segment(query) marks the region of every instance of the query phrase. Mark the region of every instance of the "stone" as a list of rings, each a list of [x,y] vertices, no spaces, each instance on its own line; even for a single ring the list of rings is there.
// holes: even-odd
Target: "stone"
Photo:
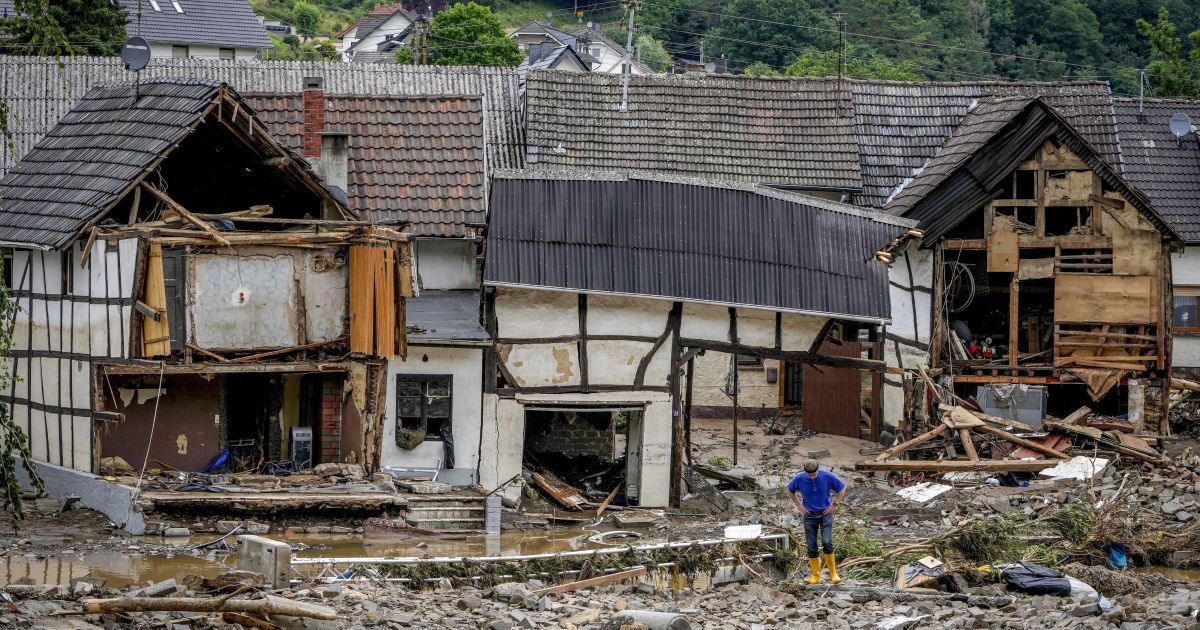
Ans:
[[[1174,514],[1175,518],[1181,522],[1186,522],[1191,520],[1194,516],[1192,513],[1185,510],[1180,510]]]
[[[1078,604],[1070,611],[1072,616],[1077,617],[1097,616],[1101,611],[1100,607],[1098,602],[1092,601],[1090,602],[1082,602]]]
[[[450,492],[452,488],[449,484],[442,482],[427,480],[419,480],[399,479],[394,481],[395,484],[400,490],[414,494],[423,495],[431,495],[446,494]]]
[[[342,585],[336,584],[330,584],[324,586],[321,591],[321,596],[325,599],[333,599],[343,595],[343,589]]]
[[[251,521],[238,521],[222,520],[217,522],[216,527],[218,533],[226,534],[231,532],[240,525],[242,526],[237,533],[258,535],[270,533],[270,525]]]
[[[458,599],[455,603],[455,606],[461,610],[467,610],[471,611],[479,609],[483,603],[478,596],[471,594]]]
[[[1160,504],[1161,511],[1166,514],[1173,514],[1183,508],[1179,501],[1175,500],[1169,500]]]
[[[513,624],[506,620],[493,620],[483,627],[487,630],[512,630]]]
[[[191,535],[191,531],[185,527],[168,527],[163,530],[163,536],[168,537],[187,537]]]
[[[331,526],[329,533],[334,534],[354,534],[354,529],[349,527],[339,526]]]
[[[495,599],[511,603],[521,603],[529,593],[528,589],[521,583],[512,582],[496,584],[491,590],[491,596]]]

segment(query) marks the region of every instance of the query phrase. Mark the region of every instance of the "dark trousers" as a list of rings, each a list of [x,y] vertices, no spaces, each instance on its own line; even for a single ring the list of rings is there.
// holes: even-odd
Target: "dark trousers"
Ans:
[[[808,557],[813,558],[819,557],[817,544],[818,528],[820,531],[820,537],[822,549],[825,554],[833,553],[832,534],[833,514],[810,514],[803,517]]]

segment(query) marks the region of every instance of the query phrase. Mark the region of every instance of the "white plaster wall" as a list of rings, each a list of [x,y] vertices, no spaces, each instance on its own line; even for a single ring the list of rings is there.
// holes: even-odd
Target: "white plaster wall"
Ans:
[[[497,344],[497,353],[519,387],[537,387],[579,385],[581,381],[579,363],[578,348],[576,342],[529,344]]]
[[[816,316],[791,313],[783,313],[781,323],[782,349],[786,351],[809,351],[824,328],[828,318]]]
[[[729,339],[730,325],[729,311],[727,307],[702,304],[685,303],[683,307],[680,338],[687,339],[695,339],[728,343]]]
[[[514,399],[502,399],[492,393],[485,393],[483,397],[482,410],[481,448],[479,458],[479,484],[489,492],[522,472],[524,436],[524,407]],[[520,484],[513,484],[505,490],[504,495],[513,500],[520,495]]]
[[[736,312],[737,318],[737,328],[738,340],[741,344],[763,348],[773,348],[775,344],[775,312],[767,310],[739,308]]]
[[[672,303],[665,300],[656,300],[597,294],[590,294],[587,299],[588,321],[588,335],[627,335],[651,337],[659,337],[665,330]]]
[[[220,59],[220,47],[194,44],[188,44],[189,58],[212,59]],[[173,45],[169,43],[151,43],[151,58],[173,58]],[[258,59],[258,50],[253,48],[235,48],[235,61]]]
[[[642,359],[652,349],[653,344],[649,342],[619,341],[591,341],[587,343],[589,384],[630,384],[635,382],[637,369]]]
[[[396,374],[452,375],[453,379],[451,387],[451,411],[455,461],[455,469],[477,469],[479,462],[479,448],[481,424],[483,416],[481,395],[482,387],[482,348],[450,348],[413,345],[409,347],[408,360],[394,358],[388,361],[388,376],[381,462],[383,466],[434,467],[443,456],[444,450],[442,441],[427,441],[410,451],[400,449],[395,442]]]
[[[378,45],[388,37],[396,35],[404,31],[411,22],[399,12],[391,14],[386,22],[362,39],[354,42],[350,47],[351,53],[362,51],[374,52]]]
[[[693,395],[693,406],[724,407],[732,408],[732,399],[724,393],[731,354],[708,351],[695,357]],[[778,369],[780,361],[765,358],[761,366],[750,367],[746,366],[738,368],[739,392],[738,403],[743,409],[777,408],[779,404],[779,381],[771,383],[767,381],[766,370],[772,368]]]
[[[1171,254],[1172,276],[1174,286],[1200,286],[1200,247],[1186,247],[1183,252]],[[1200,368],[1200,335],[1175,332],[1173,336],[1172,353],[1172,366],[1176,368]]]
[[[495,309],[499,338],[539,338],[575,335],[579,334],[578,303],[578,294],[566,292],[499,287],[496,294]]]
[[[928,364],[929,354],[926,348],[930,340],[932,309],[932,293],[934,257],[932,251],[919,249],[915,242],[896,257],[889,269],[891,312],[892,323],[886,328],[886,334],[923,344],[919,347],[889,339],[884,340],[884,359],[888,368],[914,369],[917,365]],[[883,376],[883,424],[896,427],[903,418],[904,404],[903,381],[910,376],[890,373]],[[925,290],[909,291],[905,289],[914,287]]]
[[[206,348],[246,348],[287,347],[299,344],[297,302],[294,260],[291,255],[259,256],[195,255],[189,258],[190,288],[188,299],[192,337],[197,345]],[[244,303],[235,299],[235,292],[242,288],[247,290]]]
[[[421,289],[434,290],[470,290],[478,287],[474,243],[464,240],[438,239],[421,239],[416,241],[415,258],[418,285]]]

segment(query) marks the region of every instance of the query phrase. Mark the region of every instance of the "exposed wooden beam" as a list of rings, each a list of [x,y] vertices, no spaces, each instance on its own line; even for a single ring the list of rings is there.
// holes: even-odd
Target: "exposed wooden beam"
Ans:
[[[198,227],[214,240],[223,246],[228,247],[233,246],[228,239],[204,220],[198,218],[180,204],[165,193],[159,190],[143,180],[141,187],[167,205],[169,209],[177,214],[186,221]]]
[[[855,462],[855,469],[862,471],[902,471],[925,472],[958,471],[1002,472],[1033,472],[1050,468],[1058,464],[1059,460],[982,460],[978,461],[958,460],[927,461],[921,460],[865,461]]]

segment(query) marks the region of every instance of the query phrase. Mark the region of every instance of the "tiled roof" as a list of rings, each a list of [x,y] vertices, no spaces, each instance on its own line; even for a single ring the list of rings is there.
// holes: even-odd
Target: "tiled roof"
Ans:
[[[0,182],[0,241],[57,247],[68,241],[84,224],[121,195],[153,162],[189,133],[191,126],[216,97],[223,83],[208,80],[158,79],[142,81],[138,101],[134,104],[131,84],[101,84],[90,90],[26,156]]]
[[[382,26],[395,14],[399,13],[409,21],[410,25],[416,21],[418,17],[403,9],[400,5],[394,6],[381,6],[374,9],[358,21],[355,25],[355,39],[361,41],[368,37]],[[342,32],[348,32],[349,28]]]
[[[529,71],[526,86],[527,163],[538,168],[553,168],[645,170],[756,183],[852,190],[861,188],[858,147],[848,98],[838,99],[835,80],[790,80],[737,77],[633,76],[629,86],[629,111],[621,112],[622,77],[613,74]]]
[[[171,0],[156,0],[161,10],[155,11],[149,0],[121,0],[128,14],[128,32],[131,36],[138,33],[138,3],[141,2],[140,35],[149,41],[177,44],[199,44],[223,47],[270,48],[272,44],[257,16],[252,11],[248,0],[176,0],[184,12],[176,12]]]
[[[886,206],[887,211],[902,215],[913,207],[975,154],[1034,100],[1029,97],[1010,97],[984,100],[970,111],[957,127],[952,135],[937,151],[935,155],[900,191]]]
[[[1200,124],[1200,101],[1144,100],[1140,106],[1137,99],[1116,98],[1114,102],[1126,178],[1148,196],[1156,209],[1169,221],[1187,244],[1200,244],[1200,137],[1194,132],[1179,139],[1170,131],[1169,120],[1175,113],[1186,113],[1196,124]]]
[[[532,21],[513,31],[512,36],[520,34],[539,34],[547,36],[564,45],[574,45],[574,36],[567,32],[539,21]]]
[[[411,231],[418,236],[467,236],[473,234],[472,224],[484,224],[486,203],[485,155],[482,99],[476,96],[397,97],[393,96],[342,96],[326,94],[326,130],[349,133],[348,194],[350,208],[369,220],[400,219],[411,221]],[[298,93],[245,95],[271,133],[285,146],[299,152],[302,145],[303,131],[302,95]]]
[[[880,320],[889,319],[887,269],[872,256],[879,246],[906,231],[911,221],[805,195],[734,182],[640,174],[529,171],[497,173],[492,186],[484,283],[644,296],[726,305],[737,305]]]
[[[974,83],[912,83],[877,81],[853,81],[852,85],[856,128],[862,160],[863,192],[855,196],[858,204],[880,208],[900,184],[929,160],[952,133],[975,102],[991,97],[1020,96],[1038,96],[1071,124],[1109,164],[1120,170],[1120,153],[1117,146],[1109,87],[1105,82],[1015,83],[980,82]]]
[[[572,31],[571,35],[577,39],[583,39],[603,43],[621,56],[626,55],[626,48],[622,45],[605,35],[600,29],[584,26]],[[653,70],[641,61],[632,60],[633,65],[636,70],[643,74],[652,74]]]

